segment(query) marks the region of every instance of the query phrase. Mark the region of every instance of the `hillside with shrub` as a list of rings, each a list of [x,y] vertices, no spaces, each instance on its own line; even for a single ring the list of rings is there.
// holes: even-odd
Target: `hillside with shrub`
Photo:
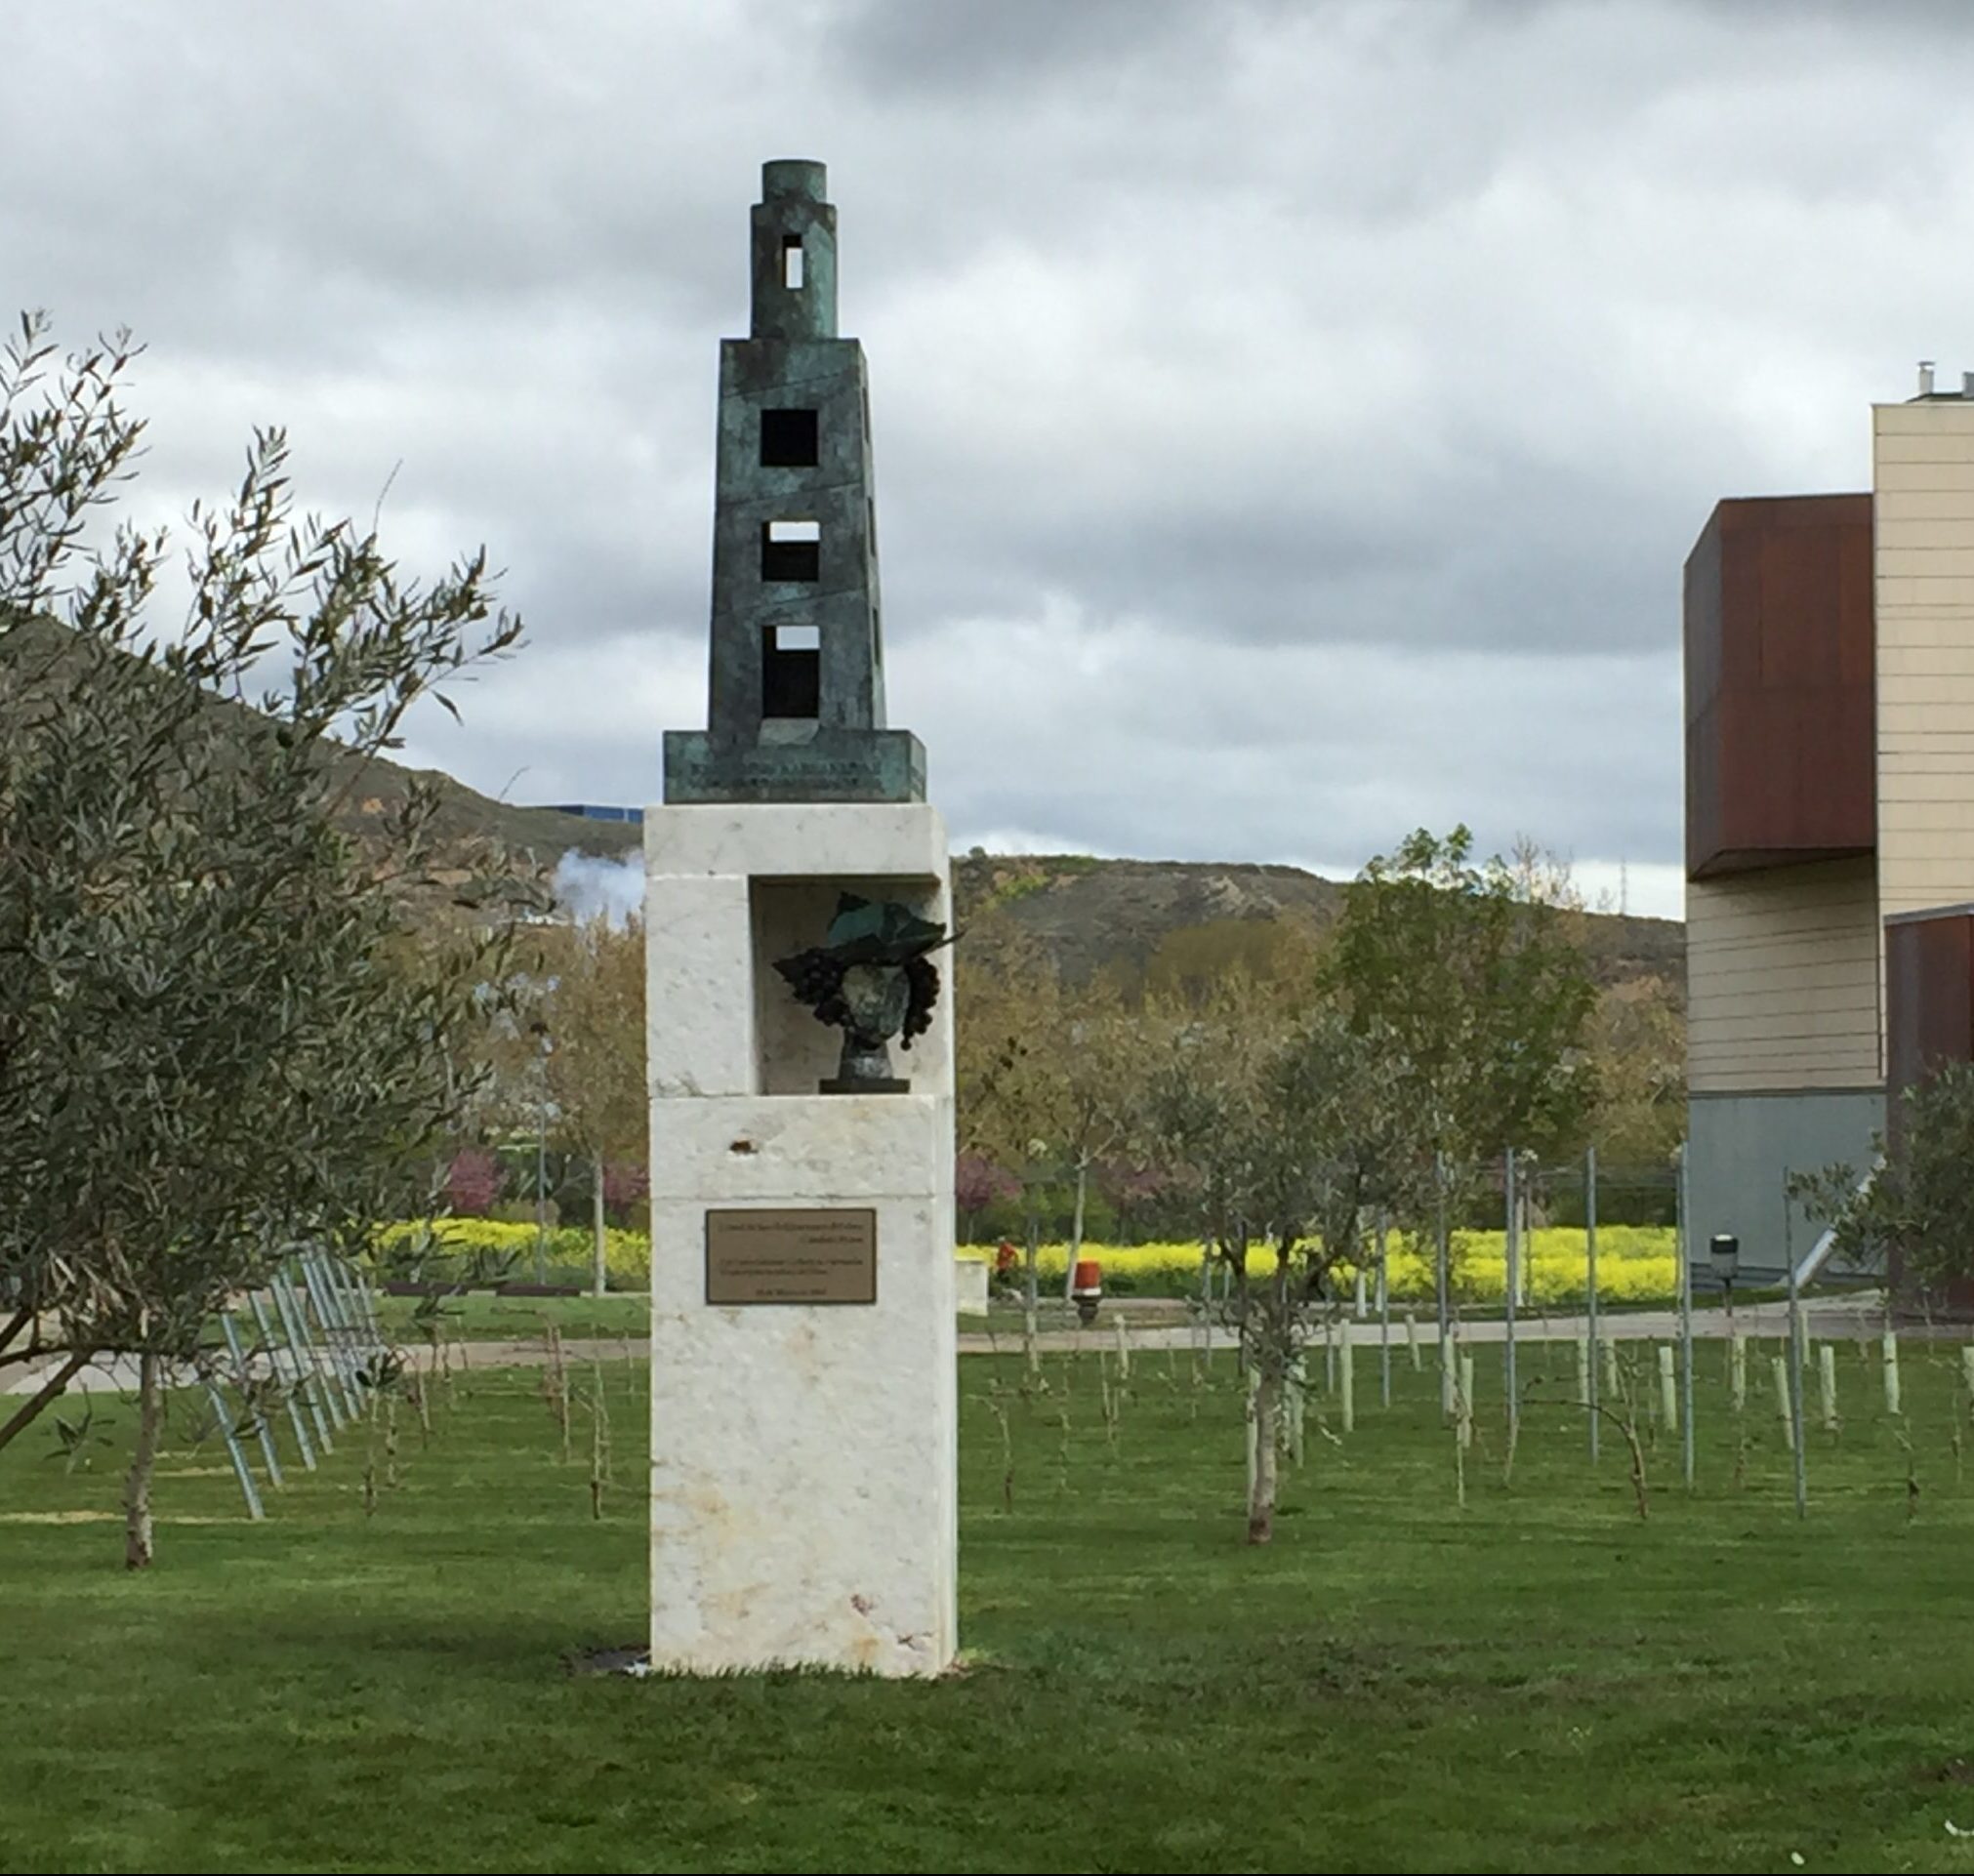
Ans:
[[[1235,966],[1268,975],[1302,931],[1320,931],[1337,916],[1343,884],[1288,865],[991,854],[976,847],[954,859],[956,918],[975,945],[994,947],[1010,934],[1038,948],[1072,984],[1106,974],[1136,984],[1168,987]],[[393,828],[416,785],[431,790],[435,803],[427,834],[436,858],[420,882],[434,920],[452,915],[452,893],[471,878],[503,869],[546,889],[564,853],[634,866],[641,860],[642,829],[493,798],[441,772],[374,757],[339,811],[343,826],[384,859]],[[1684,930],[1679,922],[1591,910],[1583,915],[1583,933],[1600,983],[1658,979],[1683,999]],[[92,656],[55,622],[35,619],[0,640],[0,658],[20,670],[48,659]],[[266,719],[245,701],[215,697],[211,706],[214,734],[242,740],[266,728]]]
[[[1318,933],[1336,918],[1344,885],[1288,865],[1093,858],[1086,855],[996,856],[977,847],[954,860],[957,921],[978,941],[997,943],[1009,932],[1037,946],[1070,981],[1080,983],[1099,974],[1121,973],[1128,983],[1170,988],[1234,965],[1268,976],[1294,945],[1297,927]],[[1582,918],[1583,938],[1600,984],[1658,979],[1684,998],[1684,926],[1678,921],[1586,909]]]

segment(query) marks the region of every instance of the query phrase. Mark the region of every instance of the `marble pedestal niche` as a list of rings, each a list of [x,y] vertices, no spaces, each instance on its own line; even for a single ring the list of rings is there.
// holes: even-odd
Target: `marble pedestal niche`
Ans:
[[[653,1669],[711,1674],[799,1664],[914,1677],[942,1672],[957,1651],[956,1369],[953,1203],[952,1009],[948,985],[927,1034],[892,1059],[910,1093],[824,1096],[815,1085],[835,1071],[840,1034],[816,1022],[770,967],[774,958],[820,940],[841,889],[898,899],[950,925],[948,856],[940,817],[925,804],[704,805],[655,807],[645,813],[652,1220],[651,1646]],[[719,1294],[731,1294],[732,1212],[823,1212],[846,1243],[875,1228],[875,1300],[709,1303],[708,1212],[720,1213]],[[787,1220],[760,1219],[763,1244],[787,1243]],[[819,1286],[861,1297],[856,1281]]]

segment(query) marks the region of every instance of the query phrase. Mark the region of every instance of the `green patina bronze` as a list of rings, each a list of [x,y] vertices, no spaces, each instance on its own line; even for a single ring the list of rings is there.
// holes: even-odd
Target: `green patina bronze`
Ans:
[[[752,211],[752,313],[750,337],[721,342],[708,729],[665,735],[665,796],[669,803],[744,802],[924,801],[925,751],[915,735],[885,725],[867,375],[861,345],[837,335],[836,216],[820,162],[777,161],[763,165],[762,199]]]
[[[825,1093],[884,1093],[908,1091],[910,1082],[892,1076],[887,1042],[897,1036],[905,1048],[928,1029],[941,986],[929,954],[949,942],[944,927],[894,902],[877,902],[844,891],[823,942],[773,963],[796,997],[822,1022],[843,1031],[839,1074],[819,1083]]]

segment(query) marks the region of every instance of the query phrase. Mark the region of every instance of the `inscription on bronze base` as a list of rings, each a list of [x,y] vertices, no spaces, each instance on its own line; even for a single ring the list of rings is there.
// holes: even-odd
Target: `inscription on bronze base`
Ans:
[[[877,1301],[876,1212],[869,1208],[750,1209],[710,1209],[706,1215],[706,1297],[709,1305],[807,1304],[872,1305]]]

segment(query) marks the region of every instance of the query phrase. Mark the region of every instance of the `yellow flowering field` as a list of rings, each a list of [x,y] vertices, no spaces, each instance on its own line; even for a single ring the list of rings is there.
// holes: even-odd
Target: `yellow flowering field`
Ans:
[[[1674,1233],[1670,1227],[1605,1226],[1598,1233],[1599,1298],[1617,1303],[1671,1300],[1675,1283]],[[1197,1286],[1201,1252],[1198,1243],[1176,1242],[1125,1246],[1086,1244],[1083,1254],[1099,1262],[1108,1278],[1123,1275],[1139,1293],[1186,1293]],[[1581,1299],[1585,1287],[1584,1238],[1580,1228],[1547,1228],[1533,1232],[1523,1253],[1529,1260],[1528,1298],[1538,1305]],[[1504,1291],[1505,1233],[1499,1231],[1459,1233],[1453,1250],[1454,1287],[1462,1300],[1500,1303]],[[1423,1300],[1433,1294],[1432,1246],[1395,1239],[1389,1250],[1390,1294],[1402,1300]],[[1039,1248],[1042,1277],[1061,1282],[1067,1267],[1067,1245],[1055,1243]],[[1250,1249],[1249,1274],[1264,1276],[1271,1265],[1267,1251]],[[961,1256],[992,1261],[993,1251],[986,1246],[966,1246]]]
[[[428,1233],[438,1254],[511,1256],[515,1260],[514,1274],[522,1280],[531,1276],[538,1230],[534,1223],[472,1217],[444,1217],[429,1220],[403,1221],[387,1226],[377,1235],[381,1248],[402,1252],[416,1248]],[[646,1233],[614,1227],[605,1227],[606,1267],[612,1284],[619,1288],[643,1288],[649,1284],[650,1243]],[[588,1270],[593,1254],[593,1235],[589,1225],[558,1225],[547,1232],[547,1262],[555,1268]]]
[[[1613,1303],[1669,1301],[1674,1293],[1674,1234],[1669,1227],[1605,1226],[1599,1232],[1599,1296]],[[532,1223],[472,1218],[441,1218],[391,1225],[379,1237],[383,1246],[407,1250],[429,1230],[440,1253],[509,1255],[514,1276],[531,1277],[537,1231]],[[1087,1243],[1083,1254],[1099,1262],[1114,1287],[1141,1294],[1186,1295],[1197,1289],[1201,1248],[1195,1241],[1123,1246]],[[1575,1302],[1584,1294],[1584,1239],[1580,1229],[1547,1228],[1534,1232],[1524,1253],[1529,1259],[1529,1300],[1538,1305]],[[1504,1289],[1504,1233],[1498,1231],[1459,1233],[1453,1254],[1456,1294],[1464,1301],[1499,1304]],[[645,1233],[611,1226],[606,1232],[607,1270],[613,1288],[633,1290],[648,1287],[651,1244]],[[1423,1301],[1432,1296],[1432,1247],[1395,1239],[1389,1250],[1390,1294],[1400,1301]],[[592,1250],[587,1225],[560,1225],[548,1232],[548,1263],[559,1271],[588,1271]],[[1067,1269],[1067,1245],[1057,1243],[1040,1247],[1042,1279],[1059,1285]],[[1265,1251],[1250,1250],[1250,1274],[1262,1277],[1269,1267]],[[962,1258],[992,1262],[991,1246],[960,1246]]]

